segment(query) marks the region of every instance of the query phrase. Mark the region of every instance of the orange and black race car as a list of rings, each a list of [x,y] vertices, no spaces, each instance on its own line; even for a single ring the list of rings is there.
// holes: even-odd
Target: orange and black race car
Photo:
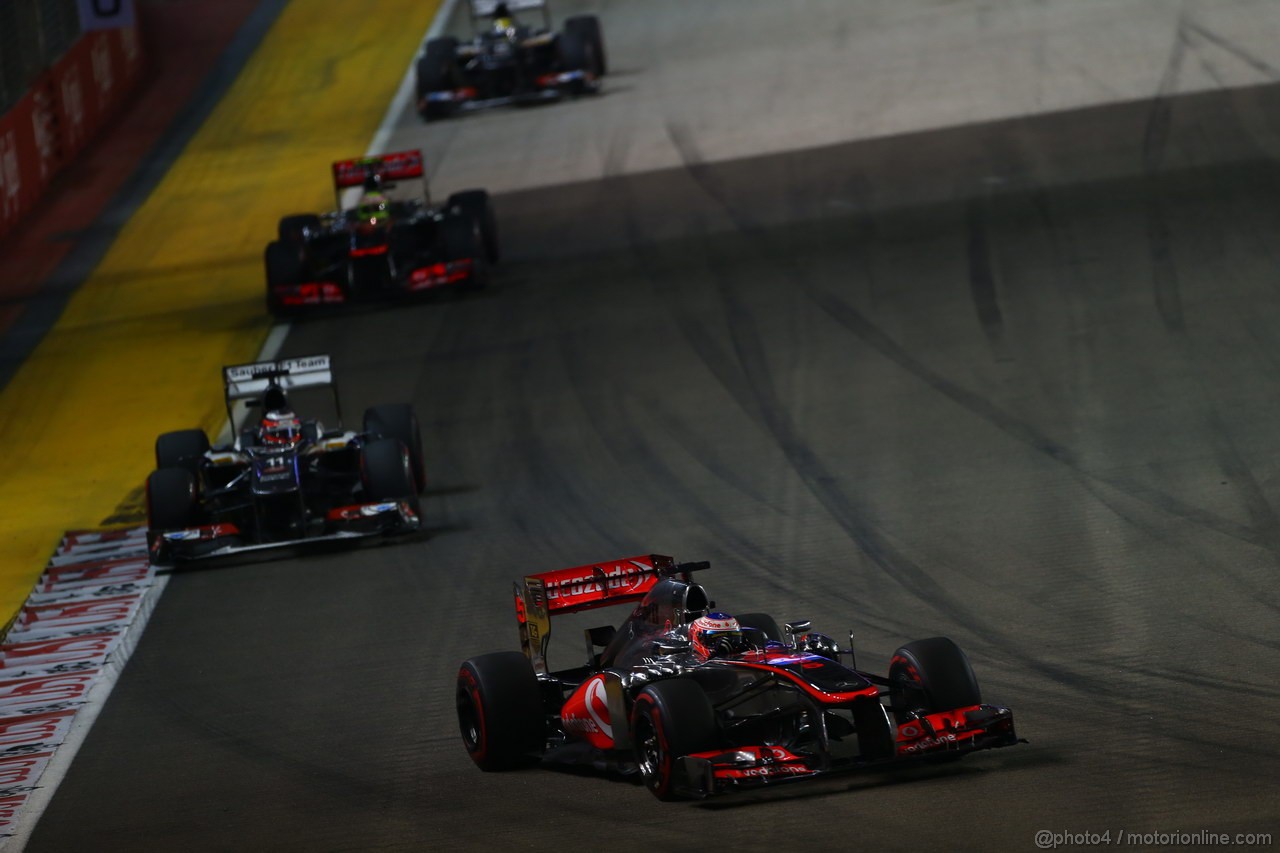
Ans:
[[[576,15],[566,19],[560,32],[553,30],[546,0],[468,0],[475,35],[464,41],[450,35],[429,39],[415,65],[418,111],[425,120],[446,118],[458,112],[510,104],[526,105],[555,101],[567,95],[596,94],[607,68],[601,23],[595,15]],[[536,11],[541,13],[541,23],[535,26],[520,19],[517,15]]]
[[[677,563],[668,556],[646,555],[528,576],[516,583],[516,612],[523,651],[495,652],[465,660],[457,676],[456,703],[464,746],[481,770],[504,770],[536,759],[609,765],[623,772],[636,772],[660,800],[697,797],[803,779],[827,773],[942,759],[1019,743],[1009,708],[984,702],[968,659],[951,639],[937,637],[906,643],[895,652],[885,677],[856,668],[852,644],[847,650],[803,621],[782,625],[763,612],[733,615],[717,610],[691,572],[709,567],[707,563]],[[552,617],[621,603],[635,606],[623,624],[586,630],[587,661],[570,669],[552,670],[546,660]]]
[[[463,285],[481,286],[487,281],[489,266],[499,259],[497,224],[487,191],[469,190],[451,194],[443,205],[431,204],[421,151],[405,151],[335,162],[332,167],[337,210],[328,213],[287,215],[279,221],[277,239],[267,246],[264,254],[267,310],[282,317],[317,308],[406,296],[443,287]]]

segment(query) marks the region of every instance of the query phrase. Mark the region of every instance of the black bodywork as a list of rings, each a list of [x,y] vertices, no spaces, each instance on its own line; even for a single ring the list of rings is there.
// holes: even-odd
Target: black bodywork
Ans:
[[[601,25],[594,15],[578,15],[566,19],[560,32],[553,30],[545,2],[515,2],[501,5],[477,0],[470,4],[475,34],[468,41],[445,35],[428,41],[415,64],[419,114],[427,120],[449,117],[459,111],[511,104],[534,104],[557,100],[566,95],[595,94],[607,69]],[[540,23],[535,24],[515,18],[518,13],[537,10],[542,13]]]
[[[292,214],[279,219],[276,238],[264,251],[267,309],[276,316],[291,316],[320,308],[401,297],[449,286],[486,284],[490,265],[498,260],[496,221],[487,191],[469,190],[451,194],[443,205],[430,202],[421,152],[407,151],[333,163],[336,209],[325,213]],[[421,192],[393,192],[408,182],[421,184]],[[344,193],[361,191],[361,201],[344,201]],[[377,195],[377,203],[368,202],[369,195]]]
[[[419,429],[411,409],[403,404],[375,407],[366,412],[363,430],[327,429],[317,419],[302,420],[299,439],[293,444],[268,444],[259,439],[254,411],[288,408],[285,389],[329,384],[337,410],[337,394],[328,371],[328,356],[225,367],[228,416],[233,420],[232,404],[238,400],[249,403],[248,427],[230,444],[212,447],[202,430],[191,429],[162,434],[156,441],[156,469],[147,480],[149,541],[153,562],[161,565],[289,544],[358,538],[383,533],[409,532],[420,528],[419,495],[423,482]],[[237,389],[262,389],[262,396],[251,398]]]

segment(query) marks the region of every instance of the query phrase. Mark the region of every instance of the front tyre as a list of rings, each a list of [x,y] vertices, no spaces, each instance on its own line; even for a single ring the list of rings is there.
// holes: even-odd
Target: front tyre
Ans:
[[[929,713],[981,704],[981,694],[977,681],[967,657],[957,644],[944,636],[910,642],[899,648],[891,660],[889,677],[892,682],[891,696],[896,721],[900,724],[910,721],[912,711]]]
[[[202,429],[187,429],[161,434],[156,440],[155,447],[156,469],[182,468],[191,472],[193,476],[198,477],[206,453],[210,448],[210,442]]]
[[[419,111],[424,120],[447,118],[455,112],[455,105],[449,101],[431,101],[426,99],[431,93],[454,90],[458,79],[456,56],[458,41],[455,37],[443,36],[428,41],[424,53],[415,63],[416,88],[419,101]]]
[[[602,33],[602,27],[597,16],[593,15],[576,15],[566,19],[564,23],[565,32],[572,32],[578,39],[591,46],[591,51],[594,57],[594,68],[590,69],[598,76],[604,76],[607,72],[607,62]]]
[[[375,405],[364,412],[363,429],[366,434],[378,438],[389,438],[398,440],[408,449],[415,493],[420,494],[426,487],[426,478],[420,426],[412,407],[407,403]]]
[[[408,449],[396,438],[383,438],[371,441],[362,448],[360,454],[360,466],[361,478],[367,500],[371,502],[384,501],[396,501],[406,499],[416,500],[417,491],[413,477]]]
[[[146,499],[149,530],[157,532],[187,529],[196,526],[199,512],[199,504],[197,480],[189,470],[181,467],[159,468],[149,476],[146,483]]]
[[[500,771],[516,767],[541,753],[545,745],[545,715],[538,680],[528,659],[521,652],[496,652],[469,659],[462,664],[457,676],[456,705],[463,742],[472,760],[484,771]]]
[[[459,208],[463,214],[472,218],[479,226],[481,240],[486,258],[492,264],[500,259],[500,249],[496,219],[489,194],[484,190],[467,190],[450,195],[446,206]]]
[[[648,685],[636,698],[632,714],[632,729],[636,760],[646,787],[660,800],[672,800],[682,798],[678,788],[678,761],[683,756],[713,748],[719,740],[719,732],[711,703],[703,689],[692,679],[675,678]]]

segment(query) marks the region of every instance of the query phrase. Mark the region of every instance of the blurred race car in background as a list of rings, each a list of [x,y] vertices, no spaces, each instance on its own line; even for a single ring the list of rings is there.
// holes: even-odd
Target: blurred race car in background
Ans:
[[[337,161],[332,166],[337,210],[328,213],[287,215],[279,221],[277,238],[267,246],[264,254],[267,309],[276,316],[289,316],[310,309],[408,295],[447,286],[486,284],[489,265],[499,260],[497,225],[488,192],[471,189],[450,195],[443,205],[434,206],[430,199],[421,151],[403,151],[376,156]]]
[[[843,650],[833,638],[810,630],[809,621],[787,623],[781,630],[771,615],[717,613],[702,586],[691,581],[691,572],[709,567],[706,562],[678,564],[667,556],[647,555],[527,576],[514,589],[522,651],[488,653],[463,662],[457,678],[456,703],[464,746],[482,770],[503,770],[537,758],[639,772],[646,786],[660,799],[695,797],[914,760],[946,759],[1018,743],[1010,709],[984,703],[967,657],[951,639],[937,637],[904,644],[893,656],[886,678],[856,669],[853,647]],[[552,617],[618,604],[636,604],[632,614],[616,630],[611,626],[586,629],[586,662],[568,669],[551,671],[546,659]]]
[[[595,94],[607,69],[601,24],[595,15],[578,15],[566,18],[561,32],[552,31],[550,14],[545,0],[468,0],[475,35],[466,42],[449,35],[429,39],[415,66],[419,114],[427,120],[449,117],[459,111],[511,104],[525,105],[555,101],[566,95]],[[541,12],[541,26],[522,23],[514,16],[522,12]]]
[[[419,495],[426,483],[418,419],[408,404],[378,405],[365,410],[362,431],[344,430],[329,355],[223,367],[226,410],[234,431],[236,402],[258,416],[245,419],[249,425],[227,446],[213,447],[201,428],[160,434],[155,443],[156,469],[146,481],[149,548],[153,564],[164,565],[292,545],[331,542],[420,530]],[[302,420],[294,413],[287,394],[305,388],[330,388],[339,427],[327,430],[318,419]]]

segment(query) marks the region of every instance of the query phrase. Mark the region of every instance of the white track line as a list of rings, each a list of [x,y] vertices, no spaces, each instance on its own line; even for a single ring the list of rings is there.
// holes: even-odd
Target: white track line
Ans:
[[[0,851],[22,851],[31,835],[115,686],[169,580],[168,575],[157,575],[132,624],[113,655],[113,660],[104,665],[102,677],[90,692],[87,703],[78,710],[63,743],[58,746],[41,776],[37,788],[25,802],[20,819],[11,836],[0,840]],[[401,115],[414,96],[416,52],[366,153],[371,156],[381,153],[385,148]],[[272,360],[279,354],[291,329],[291,324],[286,322],[272,327],[258,355],[258,361]],[[422,41],[440,34],[454,13],[458,0],[443,0]],[[229,424],[224,430],[222,442],[230,440]]]

